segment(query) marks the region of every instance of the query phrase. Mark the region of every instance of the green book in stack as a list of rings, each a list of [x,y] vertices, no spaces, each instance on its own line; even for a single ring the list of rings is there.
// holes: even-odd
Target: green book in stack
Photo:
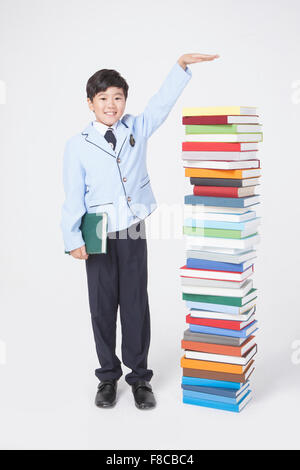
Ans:
[[[183,226],[183,232],[185,235],[194,236],[216,237],[225,238],[238,239],[242,239],[255,234],[256,233],[254,229],[251,230],[252,233],[249,234],[249,230],[239,230],[221,229],[197,227]]]
[[[86,246],[86,250],[87,254],[99,254],[107,252],[107,224],[108,220],[107,213],[85,213],[82,219],[80,227],[81,232]],[[68,255],[71,252],[65,251]]]
[[[225,125],[185,125],[185,133],[188,134],[220,134],[224,134],[247,133],[261,133],[262,126],[258,124],[229,124]]]
[[[184,300],[196,302],[209,303],[220,304],[230,306],[236,306],[240,307],[249,302],[257,297],[257,289],[253,288],[247,293],[247,295],[241,298],[237,297],[230,297],[220,296],[208,295],[192,294],[182,293],[182,299]]]

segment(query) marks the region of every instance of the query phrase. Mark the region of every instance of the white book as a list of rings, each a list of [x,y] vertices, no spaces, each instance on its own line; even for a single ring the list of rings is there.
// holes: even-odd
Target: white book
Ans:
[[[204,310],[190,309],[189,312],[190,316],[196,318],[205,318],[222,320],[237,321],[247,321],[254,314],[255,310],[255,306],[251,308],[243,314],[231,314],[219,312],[206,311]]]
[[[208,161],[203,160],[199,161],[193,160],[183,160],[183,168],[189,168],[212,169],[237,169],[256,168],[260,168],[260,160],[254,160],[232,161],[224,161],[218,160],[220,161],[206,160]]]
[[[188,247],[192,246],[214,247],[224,250],[228,249],[243,250],[248,249],[258,244],[260,240],[259,234],[255,235],[252,235],[246,238],[242,239],[234,239],[214,237],[193,236],[183,235],[185,236]],[[187,249],[193,249],[189,248]]]
[[[250,279],[246,281],[246,282],[243,288],[236,289],[228,288],[209,287],[193,286],[188,286],[186,285],[181,287],[182,292],[186,294],[205,295],[221,296],[228,297],[235,297],[242,298],[246,296],[253,287],[253,281]]]
[[[257,347],[255,344],[250,351],[246,352],[244,356],[242,357],[219,354],[206,353],[197,351],[185,350],[185,357],[189,359],[195,359],[207,361],[226,363],[232,364],[241,365],[245,366],[255,355],[257,351]]]
[[[237,255],[226,254],[222,254],[208,251],[208,250],[204,251],[200,250],[186,250],[186,258],[193,258],[206,260],[220,262],[231,263],[236,264],[245,263],[249,263],[247,267],[254,263],[253,261],[256,257],[258,253],[254,250],[249,250]]]
[[[244,214],[250,211],[249,210],[249,209],[244,207],[240,208],[229,207],[219,206],[206,206],[198,204],[184,204],[184,210],[191,211],[192,214],[205,213],[231,214]]]
[[[248,222],[256,219],[256,212],[252,210],[247,211],[243,214],[219,213],[212,213],[200,211],[199,212],[189,209],[184,208],[184,219],[192,218],[197,223],[201,224],[201,222],[204,223],[204,221],[211,221],[226,222],[235,223]]]
[[[181,285],[191,286],[214,287],[228,288],[237,289],[241,288],[245,285],[246,281],[246,279],[245,279],[241,281],[227,281],[216,279],[205,279],[197,277],[195,277],[181,276]],[[252,272],[248,278],[253,275]]]
[[[192,268],[182,267],[180,269],[180,276],[186,277],[206,279],[214,279],[230,281],[236,281],[241,282],[248,278],[253,272],[253,270],[251,266],[242,272],[222,271],[208,270]]]
[[[197,245],[193,245],[193,243],[188,240],[187,242],[186,240],[186,249],[189,250],[202,251],[206,251],[206,250],[213,253],[223,255],[229,255],[238,256],[250,250],[251,250],[255,249],[252,247],[243,249],[223,248],[225,247],[220,248],[212,246],[210,247],[204,247]],[[186,237],[185,238],[193,239],[196,237]]]
[[[191,134],[185,135],[185,141],[188,142],[242,142],[246,143],[251,142],[262,142],[262,134],[258,133],[241,133],[239,134]]]
[[[185,160],[217,160],[215,161],[222,160],[241,161],[245,160],[254,159],[260,158],[258,150],[254,150],[252,151],[224,151],[220,152],[216,151],[182,151],[182,159]]]

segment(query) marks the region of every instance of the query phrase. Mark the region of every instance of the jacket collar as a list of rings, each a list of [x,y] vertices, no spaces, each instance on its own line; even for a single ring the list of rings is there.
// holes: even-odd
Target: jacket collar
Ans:
[[[128,127],[123,120],[120,120],[119,124],[116,129],[115,135],[117,141],[115,150],[114,151],[106,140],[103,135],[101,135],[99,131],[94,127],[91,121],[88,126],[82,131],[82,135],[84,136],[86,141],[91,143],[95,145],[100,148],[108,154],[115,158],[118,157],[121,150],[128,135]]]

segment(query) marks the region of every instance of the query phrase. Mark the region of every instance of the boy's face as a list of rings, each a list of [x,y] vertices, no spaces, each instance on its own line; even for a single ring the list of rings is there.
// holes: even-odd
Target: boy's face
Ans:
[[[112,125],[120,119],[124,112],[125,107],[126,103],[125,96],[122,88],[114,87],[109,87],[104,91],[102,91],[95,95],[92,101],[89,98],[87,99],[89,108],[95,112],[96,120],[108,126]]]

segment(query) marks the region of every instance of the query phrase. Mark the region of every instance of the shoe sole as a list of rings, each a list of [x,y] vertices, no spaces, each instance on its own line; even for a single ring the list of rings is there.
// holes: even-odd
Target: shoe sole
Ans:
[[[135,405],[138,409],[143,410],[147,410],[155,408],[156,405],[144,406],[146,405],[140,405],[136,403],[135,404]]]
[[[100,404],[102,405],[95,403],[96,407],[101,408],[111,408],[115,406],[116,402],[116,401],[110,404]]]

